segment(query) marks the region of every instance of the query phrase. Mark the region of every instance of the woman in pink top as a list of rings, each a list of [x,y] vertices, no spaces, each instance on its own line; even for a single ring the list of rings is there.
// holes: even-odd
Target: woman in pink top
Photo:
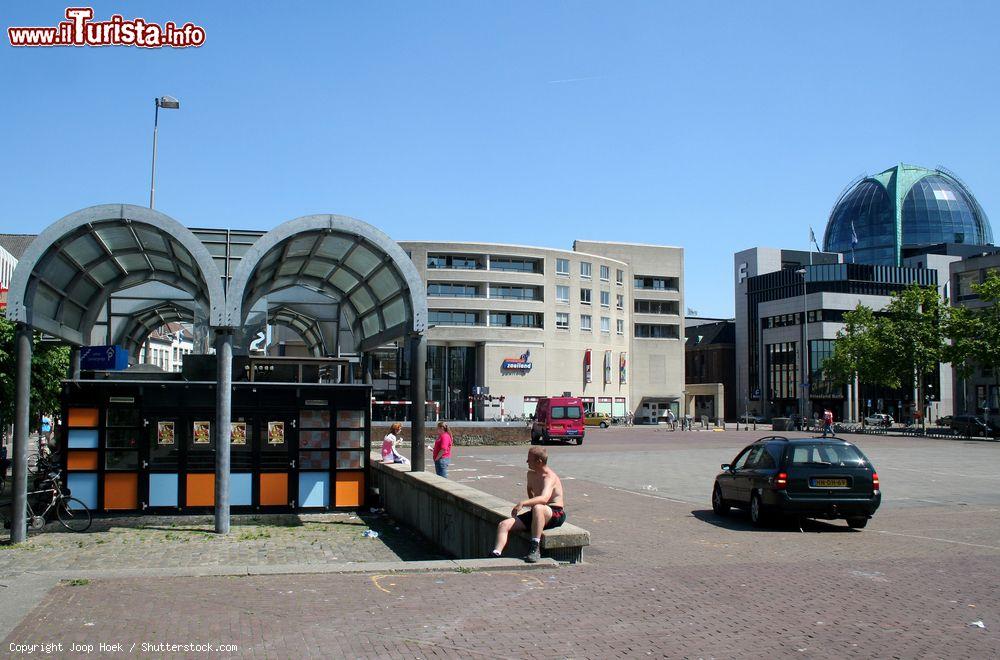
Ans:
[[[433,456],[436,474],[447,479],[450,462],[452,442],[452,438],[449,431],[448,426],[445,422],[438,422],[437,426],[438,434],[433,447]]]
[[[400,440],[399,436],[402,426],[399,422],[391,424],[390,432],[384,436],[381,452],[383,463],[406,463],[407,461],[396,449],[396,443]]]

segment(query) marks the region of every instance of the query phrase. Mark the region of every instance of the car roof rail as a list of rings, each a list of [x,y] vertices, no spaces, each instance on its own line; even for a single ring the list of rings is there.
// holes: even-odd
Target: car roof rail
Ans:
[[[756,442],[777,441],[783,441],[788,442],[789,438],[782,436],[767,436],[757,440]]]

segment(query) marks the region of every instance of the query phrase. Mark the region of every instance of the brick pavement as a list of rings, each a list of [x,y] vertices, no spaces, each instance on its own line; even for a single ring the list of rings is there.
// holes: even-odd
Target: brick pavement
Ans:
[[[656,491],[586,478],[587,469],[562,471],[570,500],[570,520],[590,530],[594,538],[582,566],[539,571],[416,574],[102,580],[79,586],[59,585],[8,637],[4,645],[14,641],[147,641],[236,643],[239,651],[213,656],[272,657],[608,657],[631,656],[702,657],[1000,657],[1000,508],[987,471],[961,466],[967,480],[980,479],[981,503],[892,502],[893,495],[865,531],[851,531],[841,522],[809,522],[801,533],[793,524],[755,531],[741,514],[720,520],[708,510],[707,491],[687,502],[668,489],[669,478]],[[519,454],[480,448],[455,459],[456,477],[489,474],[478,487],[509,498],[521,492]],[[669,445],[643,446],[643,464],[655,457],[663,471],[679,469],[674,457],[659,454],[688,447],[681,434]],[[595,460],[628,462],[623,443],[608,435],[606,446],[590,448]],[[943,482],[927,487],[948,493],[953,468],[941,467]],[[726,451],[744,440],[729,437],[711,440]],[[553,456],[569,465],[574,454],[553,448]],[[982,618],[986,630],[967,625]]]

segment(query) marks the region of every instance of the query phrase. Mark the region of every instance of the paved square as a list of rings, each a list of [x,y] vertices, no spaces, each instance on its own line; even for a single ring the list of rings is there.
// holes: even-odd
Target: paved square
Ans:
[[[54,642],[99,643],[144,643],[234,645],[213,650],[212,657],[618,657],[1000,657],[1000,496],[996,469],[1000,444],[888,437],[852,437],[875,462],[884,491],[883,505],[865,531],[849,530],[843,522],[809,522],[802,531],[789,523],[757,531],[739,514],[720,520],[708,506],[712,477],[743,445],[765,433],[671,433],[655,428],[591,430],[584,446],[550,446],[550,464],[564,479],[570,521],[591,531],[593,545],[585,551],[585,565],[547,571],[364,575],[323,575],[103,580],[54,587],[3,643]],[[513,501],[524,492],[524,447],[456,447],[451,477]],[[177,656],[203,655],[194,649],[177,647]],[[981,620],[987,628],[968,625]]]

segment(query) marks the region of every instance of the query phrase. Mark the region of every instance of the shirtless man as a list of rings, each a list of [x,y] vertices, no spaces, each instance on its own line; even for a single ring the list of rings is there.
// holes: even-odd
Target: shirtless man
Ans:
[[[529,449],[526,463],[529,469],[527,476],[527,499],[518,502],[511,512],[511,516],[498,524],[495,549],[490,553],[494,557],[499,557],[507,543],[508,536],[511,531],[530,530],[531,538],[529,553],[525,559],[529,563],[539,562],[540,556],[540,542],[543,530],[558,527],[565,522],[563,487],[557,474],[547,466],[547,454],[544,448],[535,446]],[[518,515],[523,507],[530,510]]]

